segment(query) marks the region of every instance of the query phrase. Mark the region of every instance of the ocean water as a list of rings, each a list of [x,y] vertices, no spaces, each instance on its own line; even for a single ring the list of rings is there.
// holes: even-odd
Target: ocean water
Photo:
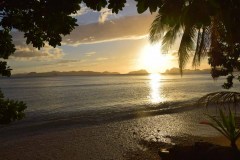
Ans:
[[[225,79],[219,79],[215,82],[209,74],[195,75],[185,75],[182,77],[179,75],[164,75],[150,74],[152,75],[136,76],[128,76],[124,75],[114,76],[72,76],[50,77],[7,78],[0,79],[0,86],[6,97],[23,101],[27,104],[28,107],[26,111],[27,118],[23,121],[32,121],[66,119],[74,117],[80,118],[82,122],[88,123],[105,121],[109,120],[133,117],[137,113],[142,113],[150,111],[164,111],[163,114],[169,110],[172,110],[183,107],[195,101],[202,96],[208,93],[224,90],[221,87]],[[240,86],[236,81],[234,88],[231,90],[238,90]]]

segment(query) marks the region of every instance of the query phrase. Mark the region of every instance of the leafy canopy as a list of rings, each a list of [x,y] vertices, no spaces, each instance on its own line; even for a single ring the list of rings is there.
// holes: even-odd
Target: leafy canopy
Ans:
[[[168,50],[175,42],[178,37],[180,38],[180,46],[178,51],[179,63],[179,67],[182,75],[182,72],[191,55],[193,56],[193,66],[198,66],[203,57],[208,56],[210,65],[212,69],[211,73],[213,78],[216,78],[220,76],[228,76],[227,81],[223,86],[224,88],[228,88],[232,87],[233,73],[236,70],[240,71],[240,63],[239,59],[240,51],[240,32],[238,31],[240,24],[240,0],[234,0],[228,1],[224,0],[164,0],[159,8],[158,14],[152,24],[150,31],[150,39],[153,43],[162,40],[163,46],[164,49]]]

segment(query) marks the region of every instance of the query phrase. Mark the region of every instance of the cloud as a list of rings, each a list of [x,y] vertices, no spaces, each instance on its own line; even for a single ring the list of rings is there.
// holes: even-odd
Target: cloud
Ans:
[[[133,16],[123,17],[116,19],[108,20],[103,23],[94,23],[77,26],[70,34],[64,37],[63,38],[62,44],[64,45],[73,46],[78,46],[82,44],[90,44],[106,42],[122,40],[135,39],[141,39],[147,36],[148,35],[150,26],[155,16],[156,15],[136,15],[138,16]],[[26,40],[24,37],[23,33],[14,31],[12,34],[14,38],[14,43],[15,45],[24,46]]]
[[[107,8],[103,8],[100,12],[99,21],[98,19],[99,23],[104,23],[107,19],[109,15],[113,15],[112,14],[111,10]]]
[[[73,63],[80,62],[80,60],[62,60],[57,62],[56,63],[56,64],[60,64]]]
[[[87,60],[81,59],[67,59],[65,60],[61,60],[56,62],[55,64],[62,67],[63,66],[65,66],[74,65],[75,67],[76,63],[80,64],[78,63],[83,63]]]
[[[94,55],[95,54],[97,53],[95,52],[87,52],[89,53],[84,53],[85,56],[89,57]]]
[[[75,17],[83,15],[89,12],[90,11],[91,11],[88,7],[87,8],[85,4],[82,4],[80,5],[81,9],[77,11],[77,13],[70,15],[73,17]]]
[[[16,51],[12,56],[11,54],[10,59],[19,60],[53,60],[60,59],[62,58],[64,54],[62,50],[63,49],[55,48],[54,48],[50,46],[46,46],[40,50],[37,49],[30,46],[24,45],[17,45],[16,47]]]
[[[148,34],[151,23],[154,19],[154,15],[140,15],[136,16],[132,16],[116,19],[109,21],[105,21],[105,23],[94,23],[85,25],[81,25],[75,28],[71,34],[63,38],[63,44],[73,46],[77,46],[83,44],[88,44],[105,42],[112,41],[128,39],[138,39],[142,38]]]
[[[109,59],[105,57],[101,57],[96,59],[98,61],[102,61],[107,60]]]

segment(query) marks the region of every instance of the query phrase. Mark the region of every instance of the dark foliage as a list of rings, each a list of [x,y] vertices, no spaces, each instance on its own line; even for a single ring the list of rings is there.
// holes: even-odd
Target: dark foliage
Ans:
[[[214,145],[210,143],[204,142],[197,142],[193,145],[189,146],[180,146],[176,145],[169,149],[169,153],[159,151],[159,154],[162,160],[208,160],[230,160],[228,159],[236,160],[240,158],[240,152],[233,149],[229,147],[220,146],[218,145]]]
[[[240,93],[238,92],[228,92],[224,91],[226,92],[216,92],[210,93],[202,97],[198,100],[198,104],[202,104],[206,106],[213,104],[218,104],[220,106],[228,104],[229,105],[239,105],[240,101]]]
[[[8,99],[4,99],[4,96],[2,92],[0,90],[0,124],[8,124],[16,120],[20,120],[25,117],[24,111],[27,107],[26,104],[21,101],[17,101]]]
[[[7,62],[3,61],[0,61],[0,75],[10,77],[11,75],[11,70],[9,66],[7,66]]]
[[[195,67],[200,64],[201,59],[207,56],[209,59],[209,63],[212,69],[212,77],[216,78],[220,76],[227,76],[227,82],[223,84],[223,88],[229,89],[233,85],[232,81],[234,77],[233,72],[240,70],[240,63],[239,59],[240,51],[240,32],[238,31],[240,24],[240,0],[234,0],[228,1],[222,0],[164,0],[158,11],[159,12],[152,24],[150,31],[150,41],[155,42],[162,40],[164,49],[168,50],[178,37],[181,37],[180,47],[178,51],[179,61],[179,66],[181,74],[189,59],[190,55],[193,55],[193,66]]]
[[[51,46],[55,47],[60,44],[62,38],[60,37],[68,34],[77,26],[76,19],[70,16],[72,13],[76,13],[80,8],[79,4],[82,0],[72,0],[68,1],[64,0],[24,0],[20,1],[16,0],[9,0],[7,1],[0,1],[0,10],[1,20],[0,24],[2,28],[0,33],[3,40],[0,45],[3,46],[4,41],[7,46],[3,48],[1,48],[0,53],[1,57],[6,59],[11,54],[15,51],[14,46],[12,43],[12,38],[9,32],[13,29],[16,29],[22,32],[24,32],[24,36],[27,44],[31,44],[35,47],[39,49],[45,45],[45,42],[48,42]]]
[[[15,52],[15,47],[12,41],[11,30],[16,29],[21,32],[23,32],[26,39],[26,44],[31,44],[35,47],[39,49],[44,46],[46,42],[50,45],[54,47],[61,44],[62,36],[69,34],[74,28],[77,24],[76,23],[76,19],[70,16],[72,14],[77,12],[80,8],[80,4],[81,0],[20,0],[22,1],[14,0],[1,0],[0,5],[0,58],[6,59]],[[2,71],[1,74],[5,76],[7,72],[8,77],[11,70],[6,66],[6,62],[1,62],[0,70]]]

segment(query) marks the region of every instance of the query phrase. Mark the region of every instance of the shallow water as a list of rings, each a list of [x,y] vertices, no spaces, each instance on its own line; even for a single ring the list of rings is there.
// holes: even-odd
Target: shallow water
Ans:
[[[176,107],[183,107],[193,101],[210,92],[221,91],[221,85],[223,84],[224,80],[213,81],[209,74],[195,75],[184,75],[182,78],[178,75],[161,75],[151,74],[153,75],[141,76],[127,76],[123,75],[117,76],[73,76],[51,77],[37,77],[0,79],[0,87],[3,91],[6,97],[21,100],[27,103],[28,107],[26,112],[27,114],[27,120],[33,121],[31,120],[62,119],[73,117],[81,117],[82,121],[97,120],[118,119],[122,117],[127,117],[131,114],[141,111],[148,111],[164,109],[164,113],[169,109],[173,110]],[[234,91],[240,88],[240,84],[235,83]]]

